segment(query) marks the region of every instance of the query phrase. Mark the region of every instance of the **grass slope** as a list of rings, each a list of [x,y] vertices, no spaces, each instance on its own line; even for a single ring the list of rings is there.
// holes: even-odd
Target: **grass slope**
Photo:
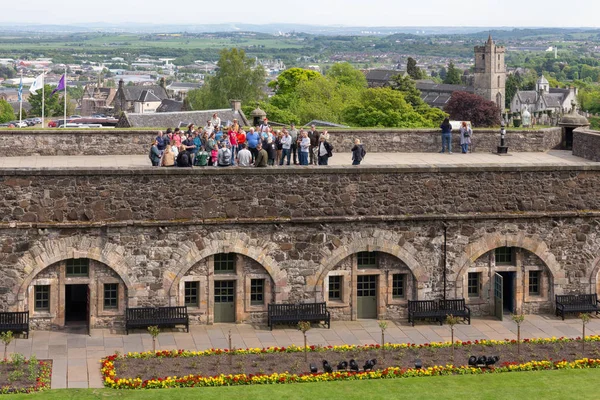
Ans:
[[[479,400],[494,399],[587,399],[598,398],[598,393],[594,383],[600,378],[600,369],[547,371],[494,374],[479,376],[450,376],[381,380],[254,386],[223,387],[217,388],[122,391],[106,389],[78,389],[54,390],[28,395],[12,395],[6,398],[15,399],[43,399],[60,400],[75,399],[80,400],[110,398],[121,399],[142,399],[146,400],[165,399],[185,400],[190,399],[275,399],[355,399],[359,400],[390,399],[460,399],[475,398]]]

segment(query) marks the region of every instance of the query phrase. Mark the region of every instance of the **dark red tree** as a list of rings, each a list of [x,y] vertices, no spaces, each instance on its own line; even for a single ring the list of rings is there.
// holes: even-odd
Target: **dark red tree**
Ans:
[[[455,91],[452,95],[450,99],[444,108],[444,111],[449,114],[451,120],[460,121],[470,121],[475,127],[487,127],[500,125],[500,116],[501,112],[498,106],[493,102],[485,99],[475,94],[459,91]]]

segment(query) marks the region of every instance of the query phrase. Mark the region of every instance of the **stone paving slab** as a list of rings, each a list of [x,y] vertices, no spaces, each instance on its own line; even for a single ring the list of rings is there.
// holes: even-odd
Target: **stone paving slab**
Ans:
[[[430,153],[369,153],[360,165],[454,165],[458,166],[471,165],[487,165],[494,164],[513,165],[517,164],[534,165],[597,165],[597,163],[573,156],[571,151],[552,150],[547,152],[524,152],[520,153],[512,152],[510,157],[500,157],[491,153],[448,154]],[[0,168],[106,168],[110,167],[127,168],[151,167],[147,155],[107,155],[103,156],[40,156],[6,157],[0,158]],[[351,153],[337,153],[328,161],[331,166],[351,165],[352,161]],[[275,166],[274,168],[301,168],[294,166]]]

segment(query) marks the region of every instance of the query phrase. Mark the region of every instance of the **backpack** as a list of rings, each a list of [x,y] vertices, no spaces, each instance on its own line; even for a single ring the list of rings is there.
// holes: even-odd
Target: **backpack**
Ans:
[[[364,148],[364,147],[361,146],[360,154],[361,156],[361,158],[362,160],[365,156],[367,152],[366,151]]]

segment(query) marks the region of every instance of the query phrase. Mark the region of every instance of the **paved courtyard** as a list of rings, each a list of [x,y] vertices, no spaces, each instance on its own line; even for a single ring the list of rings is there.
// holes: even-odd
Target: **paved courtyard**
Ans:
[[[512,165],[516,164],[533,166],[550,165],[598,165],[598,163],[574,156],[571,151],[554,150],[547,152],[534,152],[512,153],[508,156],[500,156],[490,153],[471,153],[467,154],[457,153],[452,154],[426,153],[368,153],[361,165],[454,165],[458,166],[469,165],[490,165],[495,164]],[[44,156],[4,157],[0,158],[0,168],[58,168],[62,167],[81,168],[92,168],[115,167],[122,168],[151,166],[147,155],[107,155],[105,156]],[[329,164],[334,166],[351,165],[351,153],[335,153],[333,157],[329,160]],[[286,166],[280,168],[290,168]]]
[[[18,352],[28,357],[34,355],[40,359],[53,359],[52,388],[93,388],[102,387],[99,361],[103,356],[115,353],[148,351],[152,349],[151,336],[140,329],[126,336],[123,331],[92,330],[90,337],[85,333],[37,331],[31,332],[29,339],[17,339],[9,347],[9,353]],[[233,344],[236,348],[302,345],[302,334],[298,330],[280,326],[271,331],[265,326],[255,326],[244,324],[217,324],[209,326],[192,326],[189,333],[175,330],[159,334],[157,348],[168,350],[176,349],[199,350],[228,347],[228,334],[231,330]],[[361,320],[348,322],[332,322],[331,329],[315,327],[308,332],[309,343],[314,345],[368,344],[379,343],[381,337],[377,320]],[[563,321],[551,315],[529,315],[521,328],[523,338],[562,336],[575,338],[581,334],[581,321],[572,316]],[[390,323],[386,332],[386,341],[396,343],[408,342],[417,344],[429,342],[450,340],[450,328],[446,325],[442,326],[420,322],[413,328],[405,321]],[[460,324],[455,328],[456,339],[464,340],[516,338],[516,327],[508,315],[503,322],[492,318],[474,318],[471,325]],[[586,328],[586,335],[600,335],[600,318],[594,317]]]

